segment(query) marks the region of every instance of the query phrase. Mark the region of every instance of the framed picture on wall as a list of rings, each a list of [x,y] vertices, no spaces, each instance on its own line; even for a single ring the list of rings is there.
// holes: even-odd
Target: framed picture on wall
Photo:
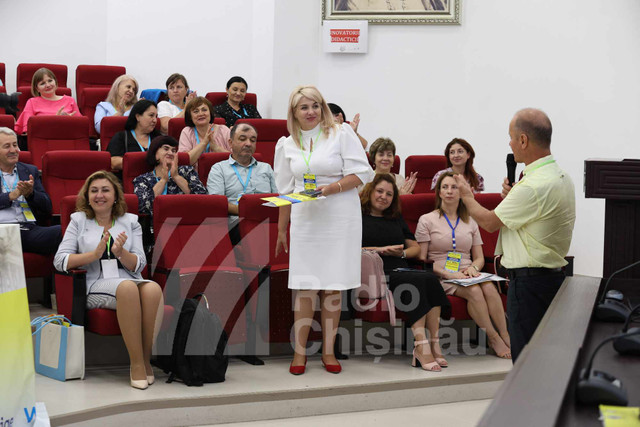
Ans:
[[[366,20],[371,23],[390,24],[460,24],[460,4],[462,0],[323,0],[323,20]]]

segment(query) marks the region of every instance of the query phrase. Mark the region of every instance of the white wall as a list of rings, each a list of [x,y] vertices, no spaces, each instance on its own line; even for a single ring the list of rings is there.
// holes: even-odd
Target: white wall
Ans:
[[[192,88],[202,92],[222,90],[229,76],[242,74],[259,97],[259,108],[265,117],[285,118],[289,93],[297,84],[316,84],[330,101],[340,104],[348,114],[362,113],[360,133],[372,141],[379,136],[389,136],[396,142],[400,156],[440,153],[452,137],[464,137],[477,149],[476,168],[484,176],[488,191],[498,191],[508,150],[507,126],[515,110],[529,106],[541,108],[549,114],[554,126],[552,149],[560,165],[573,177],[576,187],[578,217],[570,253],[576,256],[576,273],[598,275],[602,272],[604,201],[583,199],[583,167],[585,158],[640,158],[640,149],[634,138],[640,133],[640,50],[636,41],[640,39],[640,3],[634,0],[603,2],[599,0],[568,0],[550,3],[543,0],[463,0],[461,26],[404,25],[369,25],[369,54],[326,54],[322,52],[320,0],[242,0],[132,1],[65,0],[45,5],[35,0],[12,2],[2,1],[3,24],[0,28],[0,61],[6,63],[9,90],[15,86],[15,66],[21,62],[55,62],[69,65],[71,87],[76,65],[83,63],[125,65],[144,87],[163,87],[167,75],[177,71],[186,75]]]

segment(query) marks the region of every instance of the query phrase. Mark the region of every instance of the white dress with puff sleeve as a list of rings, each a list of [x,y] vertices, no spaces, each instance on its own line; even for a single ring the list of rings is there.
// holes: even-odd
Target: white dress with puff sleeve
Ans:
[[[325,199],[293,205],[291,209],[291,221],[289,251],[289,288],[311,290],[345,290],[360,287],[362,223],[358,191],[354,188],[349,190],[329,196]],[[310,141],[314,139],[313,152],[309,161],[310,173],[315,174],[318,186],[328,185],[350,174],[356,175],[365,184],[373,179],[374,173],[369,164],[363,148],[351,126],[345,123],[332,129],[328,136],[324,133],[315,141],[320,129],[319,125],[310,131],[302,131],[302,142],[305,157],[309,157]],[[291,136],[278,140],[275,152],[274,174],[279,193],[285,194],[304,190],[303,176],[308,170],[300,147]]]

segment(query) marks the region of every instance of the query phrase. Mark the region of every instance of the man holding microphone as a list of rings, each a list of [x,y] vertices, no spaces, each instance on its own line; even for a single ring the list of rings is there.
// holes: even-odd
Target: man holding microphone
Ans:
[[[502,190],[503,201],[491,212],[474,200],[473,193],[463,176],[457,175],[456,179],[462,199],[470,214],[480,227],[490,232],[500,230],[495,254],[502,254],[501,263],[508,271],[510,281],[507,306],[512,359],[514,363],[534,332],[565,278],[561,268],[567,264],[565,258],[570,246],[575,219],[575,202],[574,185],[569,175],[560,168],[551,154],[550,148],[552,129],[551,122],[545,113],[540,110],[528,108],[517,112],[509,124],[510,145],[517,163],[525,163],[523,178],[511,188],[506,178]]]

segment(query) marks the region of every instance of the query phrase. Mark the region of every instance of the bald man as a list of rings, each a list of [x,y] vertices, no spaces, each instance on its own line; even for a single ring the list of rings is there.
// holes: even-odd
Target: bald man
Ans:
[[[474,200],[474,195],[463,176],[457,175],[456,180],[463,200],[474,220],[484,229],[490,232],[500,230],[496,251],[496,255],[502,255],[501,264],[507,269],[510,280],[507,305],[512,359],[515,363],[523,348],[529,341],[564,280],[563,268],[568,263],[565,259],[570,246],[575,219],[575,200],[574,185],[570,177],[560,168],[551,154],[550,148],[552,129],[551,123],[545,112],[529,108],[517,112],[509,124],[510,146],[516,161],[525,165],[523,178],[511,188],[506,178],[503,184],[503,201],[492,211],[485,209]]]

